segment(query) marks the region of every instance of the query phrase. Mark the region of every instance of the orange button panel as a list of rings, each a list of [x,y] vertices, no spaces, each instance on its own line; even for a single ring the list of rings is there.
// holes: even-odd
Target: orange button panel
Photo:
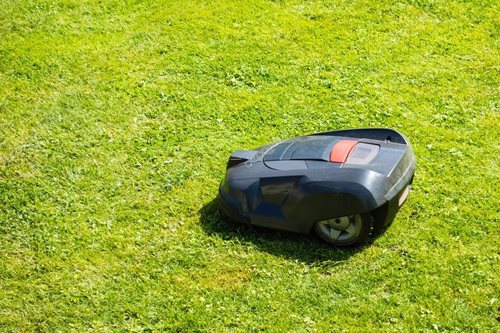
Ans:
[[[349,155],[349,154],[353,148],[358,142],[359,141],[353,140],[339,140],[333,147],[330,154],[330,161],[336,163],[344,163]]]

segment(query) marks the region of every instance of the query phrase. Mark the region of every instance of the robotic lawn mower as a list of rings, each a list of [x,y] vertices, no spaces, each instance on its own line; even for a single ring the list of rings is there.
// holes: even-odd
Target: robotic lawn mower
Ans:
[[[413,151],[407,139],[395,130],[370,128],[333,131],[298,137],[264,146],[253,150],[239,150],[231,155],[227,164],[226,176],[219,189],[220,204],[223,211],[234,220],[248,224],[308,234],[313,228],[322,239],[336,246],[345,246],[363,243],[372,235],[382,232],[391,224],[396,214],[408,196],[415,171],[416,161]]]

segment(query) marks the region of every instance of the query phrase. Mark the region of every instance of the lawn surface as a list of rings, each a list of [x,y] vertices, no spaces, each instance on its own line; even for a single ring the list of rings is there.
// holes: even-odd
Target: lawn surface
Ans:
[[[500,73],[498,1],[262,1],[0,1],[0,331],[288,331],[292,332],[365,331],[493,331],[499,328],[500,283],[499,278],[499,93]],[[223,220],[214,201],[230,152],[298,135],[334,129],[371,126],[397,128],[411,140],[417,157],[417,171],[412,194],[391,228],[368,247],[343,250],[327,246],[316,237],[242,226]]]

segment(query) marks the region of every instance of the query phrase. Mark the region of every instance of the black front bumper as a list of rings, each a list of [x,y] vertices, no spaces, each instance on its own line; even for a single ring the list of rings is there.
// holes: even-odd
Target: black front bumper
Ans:
[[[249,224],[251,223],[249,218],[240,213],[237,208],[229,203],[224,194],[222,188],[219,188],[218,198],[219,206],[223,213],[230,218],[236,221],[237,222],[245,224]]]

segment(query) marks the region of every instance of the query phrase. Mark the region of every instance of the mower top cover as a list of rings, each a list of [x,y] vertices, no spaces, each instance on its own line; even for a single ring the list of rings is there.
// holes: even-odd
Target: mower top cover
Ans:
[[[334,131],[303,136],[275,143],[251,150],[236,151],[231,155],[227,164],[226,176],[219,189],[220,203],[224,212],[233,219],[244,223],[297,232],[308,233],[313,229],[326,241],[334,245],[345,246],[365,242],[369,237],[385,230],[392,222],[397,212],[408,196],[415,169],[416,161],[412,148],[406,138],[395,130],[371,128]]]

